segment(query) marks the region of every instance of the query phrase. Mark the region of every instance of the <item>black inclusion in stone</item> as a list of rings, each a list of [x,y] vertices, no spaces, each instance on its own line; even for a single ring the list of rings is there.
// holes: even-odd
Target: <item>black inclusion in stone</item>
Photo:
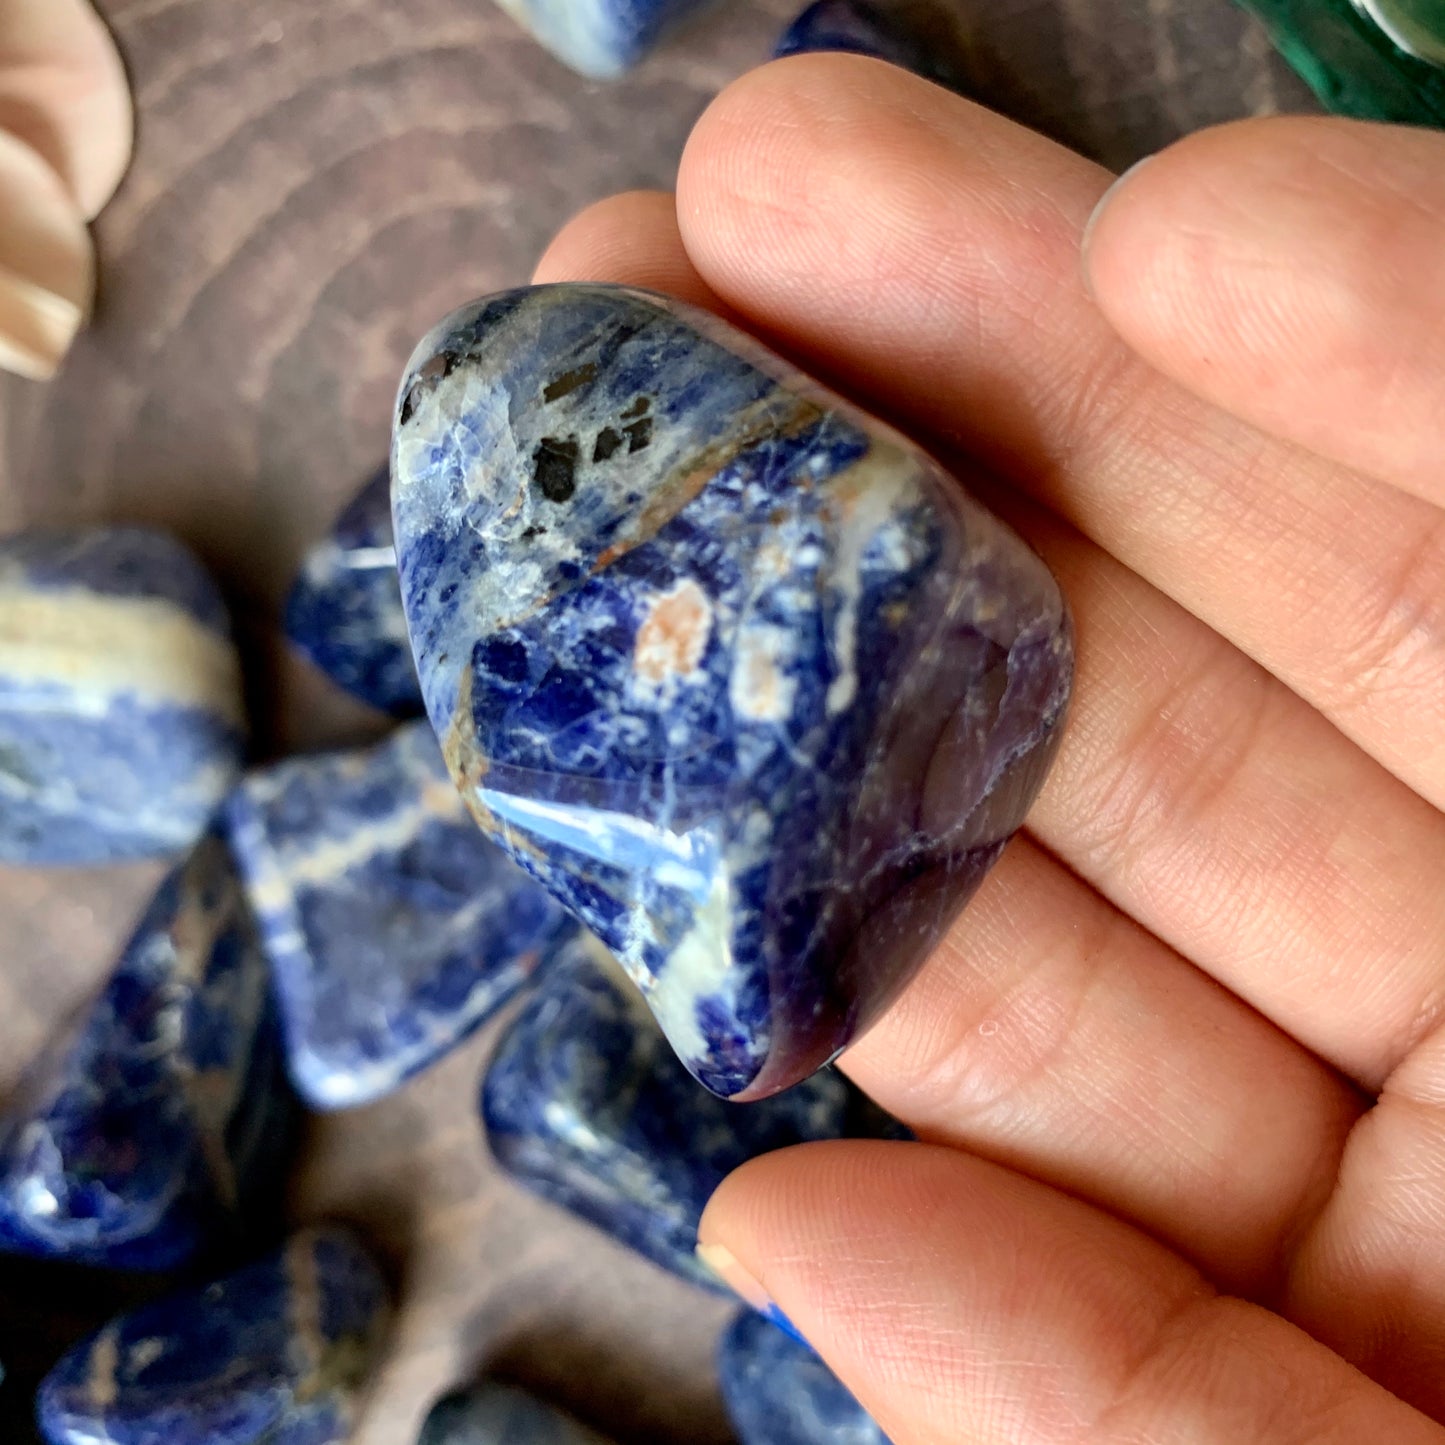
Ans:
[[[399,421],[403,426],[410,420],[415,411],[418,398],[452,373],[461,358],[453,352],[443,351],[433,356],[417,371],[415,380],[407,392],[401,406]]]
[[[543,437],[533,455],[535,484],[545,498],[555,503],[567,502],[575,492],[575,470],[580,448],[575,437],[561,438]]]
[[[623,441],[622,435],[612,427],[606,427],[598,435],[595,442],[592,458],[593,462],[607,461],[619,448]]]

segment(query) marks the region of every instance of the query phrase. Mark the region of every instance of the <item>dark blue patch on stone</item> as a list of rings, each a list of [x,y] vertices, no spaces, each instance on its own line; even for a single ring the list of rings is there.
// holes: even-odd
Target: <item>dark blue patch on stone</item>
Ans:
[[[285,1076],[268,976],[225,845],[212,834],[160,888],[96,1003],[28,1071],[0,1118],[0,1247],[28,1254],[125,1269],[168,1270],[273,1222],[293,1128],[294,1104]]]
[[[328,536],[308,552],[286,602],[285,629],[288,637],[309,660],[346,691],[377,708],[403,719],[421,714],[423,705],[404,620],[395,564],[388,469],[383,467],[340,514]]]
[[[718,1372],[724,1400],[740,1445],[889,1445],[887,1437],[842,1383],[812,1349],[788,1335],[760,1315],[745,1310],[723,1334],[718,1351]]]
[[[319,1445],[338,1445],[350,1437],[360,1393],[370,1376],[388,1316],[386,1289],[373,1261],[352,1236],[340,1230],[313,1230],[294,1236],[281,1250],[211,1285],[140,1308],[115,1320],[68,1353],[44,1380],[37,1397],[37,1421],[49,1445]]]
[[[745,1105],[729,1103],[700,1088],[674,1056],[639,996],[593,939],[578,938],[523,1007],[499,1043],[484,1081],[482,1107],[489,1145],[503,1167],[529,1189],[585,1218],[660,1265],[714,1290],[719,1282],[696,1258],[697,1226],[707,1201],[726,1175],[752,1157],[800,1142],[849,1136],[897,1135],[899,1127],[835,1072],[829,1069],[772,1098]]]
[[[835,0],[818,0],[805,8],[785,30],[774,48],[774,58],[812,52],[840,52],[860,54],[883,60],[967,95],[970,91],[968,46],[957,15],[945,8],[947,0]]]

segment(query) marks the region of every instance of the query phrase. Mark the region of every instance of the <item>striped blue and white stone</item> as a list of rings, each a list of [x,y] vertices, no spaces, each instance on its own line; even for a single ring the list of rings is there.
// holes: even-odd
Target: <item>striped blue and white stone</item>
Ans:
[[[307,1101],[322,1110],[356,1106],[382,1097],[458,1044],[525,985],[576,926],[561,906],[476,829],[449,776],[430,727],[423,721],[403,727],[377,747],[293,758],[254,773],[239,788],[226,809],[233,844],[273,969],[292,1079]]]
[[[420,343],[402,383],[393,446],[393,503],[402,593],[427,711],[477,822],[594,931],[623,962],[689,1070],[717,1093],[749,1100],[786,1088],[822,1065],[876,1018],[925,958],[1020,824],[1053,755],[1069,689],[1073,643],[1063,596],[1042,561],[921,451],[719,320],[670,299],[619,286],[574,284],[507,291],[457,311]]]
[[[240,669],[221,596],[200,563],[178,540],[136,527],[77,533],[25,533],[0,541],[0,862],[20,864],[94,864],[180,852],[196,841],[240,772],[245,733]]]
[[[159,888],[96,1001],[30,1068],[0,1114],[0,1249],[112,1268],[169,1270],[267,1229],[277,1213],[296,1107],[285,1077],[269,977],[228,851],[212,832]]]
[[[375,1263],[353,1235],[322,1228],[297,1234],[276,1252],[202,1288],[146,1305],[112,1321],[61,1359],[41,1385],[36,1402],[37,1421],[48,1445],[340,1445],[349,1438],[389,1319],[388,1293]]]

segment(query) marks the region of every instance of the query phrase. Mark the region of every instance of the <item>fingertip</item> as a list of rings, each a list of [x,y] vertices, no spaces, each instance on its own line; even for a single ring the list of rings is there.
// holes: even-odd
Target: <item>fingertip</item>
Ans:
[[[636,191],[615,195],[590,205],[564,225],[547,248],[534,270],[533,281],[538,284],[567,281],[607,281],[658,291],[715,311],[721,304],[698,275],[688,257],[680,236],[674,199],[670,192]]]
[[[1082,261],[1087,286],[1109,323],[1142,357],[1195,392],[1267,430],[1432,500],[1444,500],[1437,460],[1445,433],[1439,399],[1445,356],[1438,320],[1445,298],[1440,239],[1445,223],[1445,139],[1433,132],[1324,118],[1279,117],[1230,123],[1186,138],[1119,179],[1101,202],[1088,228]]]
[[[41,155],[62,178],[86,220],[94,218],[114,194],[130,162],[134,134],[134,114],[128,79],[113,36],[89,0],[13,0],[3,7],[3,32],[0,36],[0,125]]]

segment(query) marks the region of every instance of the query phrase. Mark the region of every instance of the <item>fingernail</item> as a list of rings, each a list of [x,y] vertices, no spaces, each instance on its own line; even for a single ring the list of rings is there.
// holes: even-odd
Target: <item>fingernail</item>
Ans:
[[[43,379],[54,373],[88,313],[93,281],[93,250],[78,210],[59,179],[41,157],[14,137],[0,133],[0,320],[0,365],[30,378]]]
[[[807,1345],[806,1339],[786,1315],[782,1312],[762,1285],[737,1259],[725,1246],[713,1243],[699,1243],[696,1248],[696,1254],[702,1264],[741,1299],[764,1317],[799,1343]]]
[[[1081,253],[1084,263],[1085,284],[1088,285],[1088,252],[1097,223],[1103,214],[1127,183],[1154,157],[1150,154],[1137,161],[1116,178],[1102,195],[1088,218],[1081,239]]]
[[[0,271],[0,367],[32,380],[50,379],[67,352],[84,319],[81,309],[66,299],[11,274]]]

